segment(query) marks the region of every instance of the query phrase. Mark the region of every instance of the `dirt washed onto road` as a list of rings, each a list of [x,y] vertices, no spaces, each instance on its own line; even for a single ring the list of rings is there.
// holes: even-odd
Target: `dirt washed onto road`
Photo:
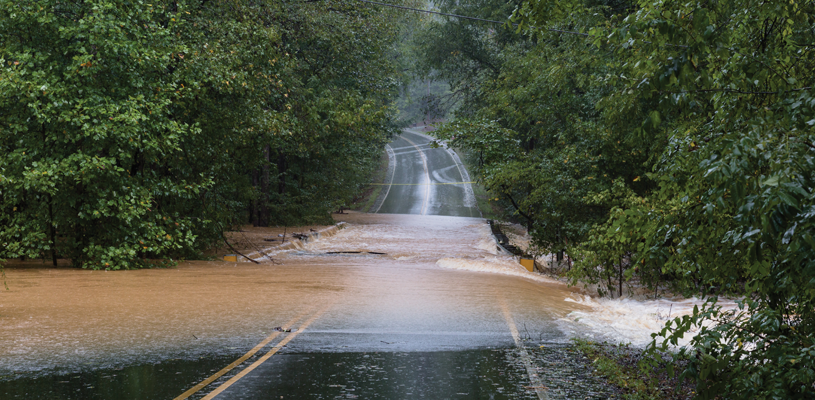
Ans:
[[[214,349],[238,346],[242,339],[267,334],[276,326],[295,315],[300,307],[317,300],[302,296],[302,289],[339,290],[342,279],[334,278],[304,280],[300,269],[284,266],[242,264],[219,262],[184,262],[176,268],[166,269],[110,272],[44,268],[7,268],[8,284],[11,290],[0,295],[0,369],[7,374],[65,367],[71,370],[85,366],[110,366],[207,353]]]
[[[244,352],[288,322],[320,308],[327,310],[305,334],[290,344],[296,351],[371,351],[383,346],[396,351],[435,351],[512,344],[507,327],[507,316],[512,316],[522,336],[553,342],[565,342],[572,334],[603,335],[603,326],[583,323],[602,320],[590,303],[580,302],[581,292],[525,271],[508,256],[498,253],[483,219],[429,216],[351,214],[334,216],[347,222],[347,228],[327,237],[284,250],[272,241],[282,229],[264,231],[253,229],[231,234],[247,238],[241,249],[249,251],[257,247],[277,261],[254,264],[247,262],[201,261],[182,262],[177,268],[112,272],[79,270],[66,267],[52,268],[39,262],[10,264],[6,269],[10,291],[0,292],[0,380],[33,375],[119,367],[178,359],[188,360]],[[308,227],[293,231],[317,231],[326,227]]]

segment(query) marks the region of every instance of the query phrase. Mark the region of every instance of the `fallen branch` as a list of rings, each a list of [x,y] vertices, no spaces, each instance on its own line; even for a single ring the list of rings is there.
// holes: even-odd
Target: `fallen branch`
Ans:
[[[258,247],[242,232],[244,231],[240,231],[241,235],[250,246],[255,249],[258,253],[263,255],[271,260],[272,264],[276,264],[275,260],[273,258],[262,251],[258,249]]]
[[[259,264],[259,262],[241,253],[235,249],[234,248],[227,240],[225,236],[222,236],[223,239],[225,244],[235,253],[242,256],[247,259],[256,264]]]

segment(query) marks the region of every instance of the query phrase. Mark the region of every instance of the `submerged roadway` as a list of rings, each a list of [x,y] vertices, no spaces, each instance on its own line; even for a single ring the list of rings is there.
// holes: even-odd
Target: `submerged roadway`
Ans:
[[[407,130],[387,147],[391,161],[388,182],[374,213],[335,215],[349,224],[335,236],[322,238],[299,249],[274,253],[275,263],[187,262],[175,269],[108,273],[88,271],[57,271],[45,276],[37,271],[9,271],[9,284],[18,289],[4,296],[6,313],[32,306],[48,310],[47,326],[37,330],[37,320],[26,320],[28,337],[20,339],[10,332],[0,337],[0,347],[7,346],[0,363],[0,397],[32,399],[532,399],[565,398],[549,391],[548,373],[531,360],[526,350],[566,342],[569,329],[563,317],[580,306],[566,300],[572,292],[559,283],[488,272],[518,265],[510,256],[499,254],[474,200],[469,176],[455,153],[443,147],[431,148],[429,136]],[[56,371],[8,380],[8,370],[36,372],[38,367]],[[58,304],[38,302],[45,293],[66,299]],[[81,297],[71,290],[70,279],[78,279],[82,286]],[[100,300],[111,306],[93,308]],[[101,310],[89,316],[83,309]]]

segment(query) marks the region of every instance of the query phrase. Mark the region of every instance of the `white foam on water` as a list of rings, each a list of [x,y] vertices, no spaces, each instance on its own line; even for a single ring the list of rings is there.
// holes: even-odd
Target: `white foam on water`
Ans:
[[[679,316],[689,315],[693,313],[694,306],[700,306],[704,305],[704,300],[696,298],[682,299],[675,299],[637,300],[629,298],[621,298],[613,299],[576,295],[565,300],[588,307],[592,311],[574,311],[568,314],[564,320],[586,327],[592,332],[609,341],[629,343],[635,346],[642,347],[651,342],[651,333],[659,331],[664,327],[667,321]],[[720,300],[718,304],[727,309],[733,309],[737,305],[731,300]],[[677,343],[680,347],[686,345],[695,333],[692,331]]]
[[[472,226],[477,233],[479,238],[477,242],[474,246],[477,249],[482,250],[494,255],[498,255],[497,247],[491,231],[487,224],[481,224]]]
[[[538,282],[547,283],[560,283],[560,282],[539,274],[531,272],[522,266],[513,259],[504,259],[495,257],[490,258],[476,259],[454,258],[444,258],[437,260],[436,265],[442,268],[479,272],[493,273],[520,277]]]
[[[288,241],[283,244],[264,248],[259,251],[254,251],[245,253],[246,256],[260,262],[265,262],[269,261],[268,257],[273,257],[285,252],[289,252],[293,250],[301,250],[305,248],[303,243],[297,239],[286,240]],[[238,256],[238,262],[251,262],[242,256]]]

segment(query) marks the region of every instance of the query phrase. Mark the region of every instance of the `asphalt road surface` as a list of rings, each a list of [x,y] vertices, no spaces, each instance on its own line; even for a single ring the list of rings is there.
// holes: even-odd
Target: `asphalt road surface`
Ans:
[[[431,144],[433,138],[414,130],[406,130],[387,147],[391,166],[383,194],[384,199],[375,210],[379,213],[461,216],[466,217],[481,217],[474,197],[469,175],[455,152],[443,146],[433,148]]]

